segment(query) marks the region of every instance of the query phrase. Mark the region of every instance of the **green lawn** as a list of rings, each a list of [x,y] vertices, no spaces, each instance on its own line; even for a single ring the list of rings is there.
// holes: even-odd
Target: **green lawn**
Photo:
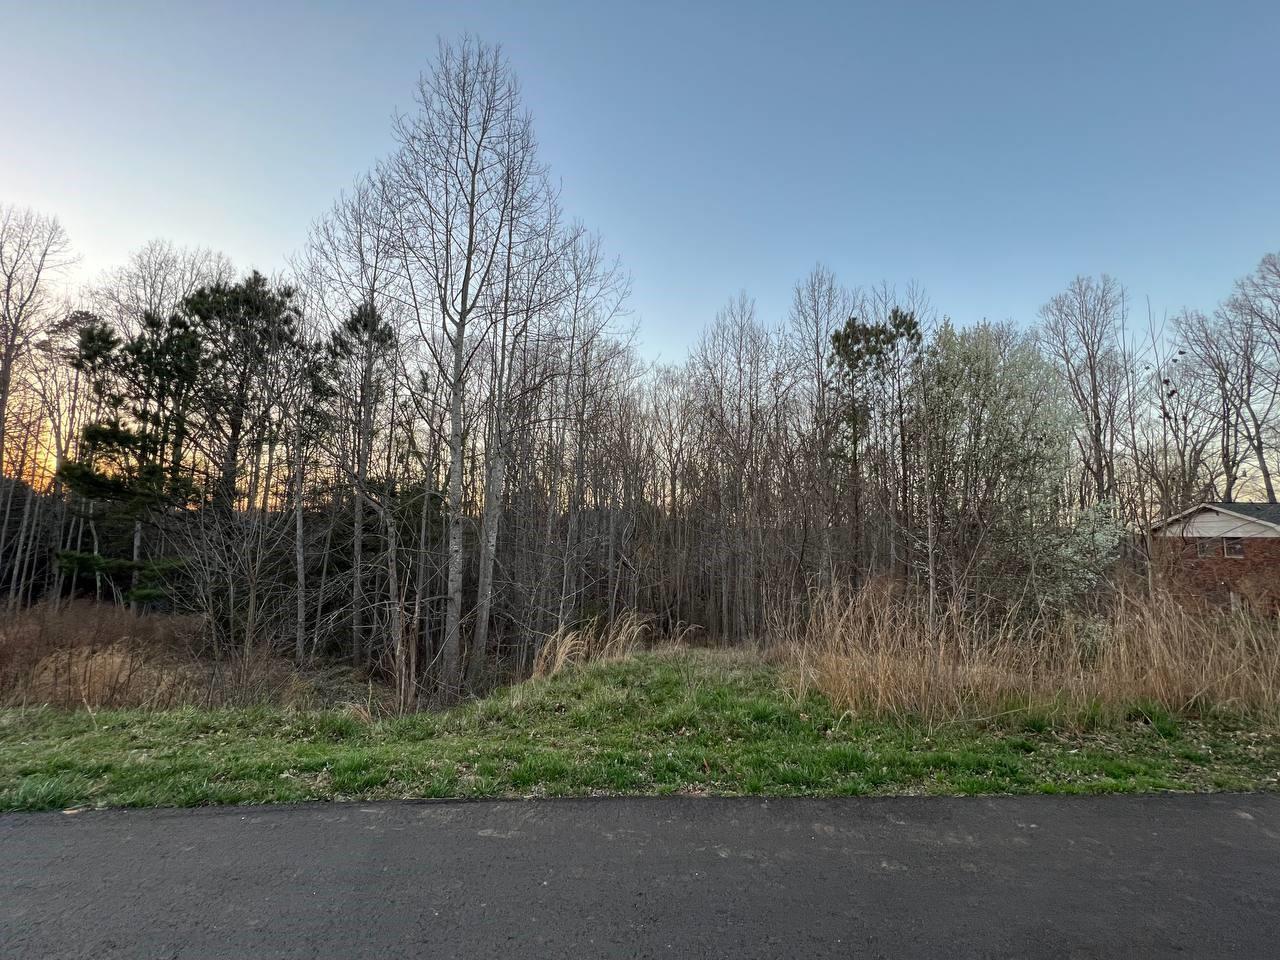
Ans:
[[[1136,709],[1128,720],[1097,729],[1059,728],[1041,716],[1016,716],[988,725],[957,725],[934,729],[837,717],[822,698],[792,699],[773,670],[747,657],[709,653],[663,653],[577,669],[549,680],[530,682],[450,711],[367,723],[341,711],[303,713],[273,710],[66,712],[39,710],[0,710],[0,809],[288,802],[300,800],[695,793],[792,795],[943,794],[1275,789],[1280,772],[1280,738],[1276,731],[1222,718],[1192,722]]]

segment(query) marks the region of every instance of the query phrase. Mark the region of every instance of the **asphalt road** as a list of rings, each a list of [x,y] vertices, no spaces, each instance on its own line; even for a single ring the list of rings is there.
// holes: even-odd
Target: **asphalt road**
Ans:
[[[0,958],[346,958],[827,957],[1271,957],[1280,955],[1280,795],[1191,797],[783,800],[682,798],[347,805],[32,814],[0,816]]]

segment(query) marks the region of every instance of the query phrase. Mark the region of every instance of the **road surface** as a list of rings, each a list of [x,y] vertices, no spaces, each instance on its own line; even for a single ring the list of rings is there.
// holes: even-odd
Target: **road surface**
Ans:
[[[939,957],[1262,957],[1280,954],[1280,794],[1177,797],[785,800],[668,798],[450,803],[335,804],[166,811],[123,811],[0,816],[0,958],[314,958],[733,957]]]

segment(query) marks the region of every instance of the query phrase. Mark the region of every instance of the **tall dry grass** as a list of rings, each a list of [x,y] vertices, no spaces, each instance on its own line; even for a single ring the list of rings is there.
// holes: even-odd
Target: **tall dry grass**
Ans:
[[[861,716],[939,723],[990,718],[1023,711],[1040,711],[1063,719],[1116,717],[1146,705],[1182,715],[1221,711],[1271,720],[1280,718],[1280,621],[1239,612],[1187,609],[1166,595],[1120,594],[1104,613],[1024,620],[986,616],[956,604],[929,615],[927,603],[917,595],[876,585],[857,593],[836,592],[815,597],[806,612],[774,622],[770,640],[775,655],[783,658],[797,692],[820,691],[839,708]]]
[[[651,632],[651,621],[629,610],[609,624],[594,619],[575,628],[561,628],[544,640],[539,646],[534,661],[532,675],[536,677],[554,676],[572,665],[594,661],[624,658],[643,648]]]
[[[202,651],[199,618],[157,614],[136,615],[116,605],[79,601],[57,605],[43,604],[27,610],[0,615],[0,705],[21,706],[49,705],[64,708],[136,708],[163,709],[181,706],[218,707],[264,705],[306,708],[377,701],[371,686],[345,668],[298,670],[286,659],[262,650],[248,657],[238,654],[212,658]]]
[[[76,602],[58,605],[46,604],[0,615],[0,703],[108,706],[167,704],[183,697],[194,678],[181,667],[181,650],[194,638],[196,624],[184,618],[159,616],[139,617],[116,605]]]
[[[596,618],[574,628],[562,628],[545,639],[538,648],[531,673],[535,677],[553,676],[570,666],[596,661],[623,659],[645,649],[651,649],[660,642],[653,618],[629,609],[620,615],[611,623]],[[674,632],[661,637],[662,645],[685,645],[698,628],[692,625],[683,625]]]

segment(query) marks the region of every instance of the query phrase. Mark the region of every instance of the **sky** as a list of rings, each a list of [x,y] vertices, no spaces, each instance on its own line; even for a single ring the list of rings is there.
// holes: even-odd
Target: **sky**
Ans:
[[[938,311],[966,324],[986,318],[1032,324],[1039,306],[1079,274],[1111,273],[1127,285],[1138,315],[1211,307],[1266,253],[1280,250],[1280,2],[1013,2],[866,3],[462,2],[76,3],[0,0],[0,199],[59,215],[79,253],[81,275],[92,277],[153,237],[224,251],[243,269],[280,270],[339,192],[392,148],[391,118],[411,106],[412,88],[443,39],[469,33],[503,46],[515,70],[568,214],[600,233],[632,279],[631,318],[649,355],[677,361],[729,297],[746,289],[767,323],[785,318],[793,284],[820,261],[848,285],[919,283]]]

